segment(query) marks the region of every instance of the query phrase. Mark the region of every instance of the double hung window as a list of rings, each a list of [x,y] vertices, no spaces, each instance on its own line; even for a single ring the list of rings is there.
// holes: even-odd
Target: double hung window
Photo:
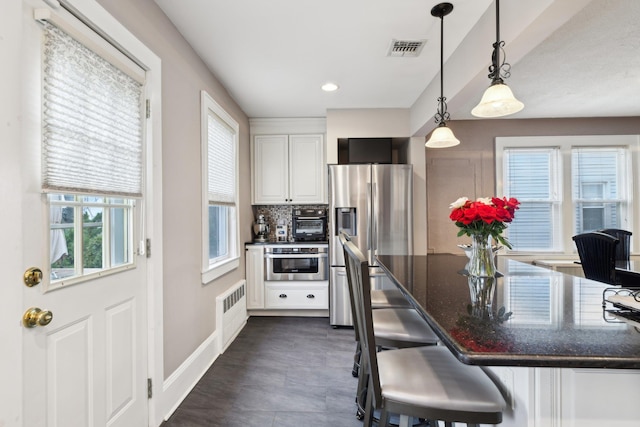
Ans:
[[[628,149],[620,147],[603,147],[599,148],[572,148],[572,174],[573,200],[575,204],[575,226],[576,232],[584,232],[593,231],[605,228],[623,228],[622,224],[628,216],[628,205],[629,201],[625,196],[628,183],[625,164],[627,164]]]
[[[143,197],[143,103],[144,71],[74,17],[39,10],[44,32],[42,81],[42,188],[49,204],[50,254],[52,285],[64,285],[90,276],[133,266],[134,260],[133,232],[135,201]]]
[[[638,179],[632,172],[632,158],[638,147],[638,136],[575,136],[571,137],[520,137],[496,138],[497,193],[517,198],[521,203],[515,219],[508,229],[507,234],[514,251],[571,253],[575,250],[571,237],[576,234],[607,228],[633,229],[633,206],[632,189]]]
[[[229,114],[206,93],[202,91],[202,133],[203,187],[205,191],[203,195],[203,283],[207,283],[239,266],[239,245],[237,200],[238,188],[238,159],[237,152],[239,125]]]

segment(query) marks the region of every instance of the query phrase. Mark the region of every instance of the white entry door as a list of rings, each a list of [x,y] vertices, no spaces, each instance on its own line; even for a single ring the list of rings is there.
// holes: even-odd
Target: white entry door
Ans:
[[[44,283],[29,288],[25,286],[23,302],[26,311],[31,307],[52,312],[52,320],[45,326],[24,327],[23,339],[24,426],[58,427],[117,426],[147,426],[147,332],[145,265],[144,257],[139,256],[135,268],[92,280],[49,291],[43,292]],[[27,265],[42,266],[44,271],[48,271],[48,259],[41,255],[48,251],[42,245],[41,225],[34,223],[32,227],[25,227],[25,240],[33,243],[25,245]],[[43,216],[32,215],[34,221]],[[43,282],[50,280],[45,274]]]
[[[120,220],[119,224],[131,225],[132,251],[127,261],[115,271],[94,274],[83,280],[74,280],[56,284],[50,266],[50,211],[46,196],[42,194],[40,179],[41,174],[40,99],[40,70],[41,28],[33,19],[33,6],[42,8],[43,2],[23,1],[24,86],[22,96],[24,121],[22,134],[16,143],[20,148],[12,152],[20,168],[16,169],[16,182],[20,184],[21,224],[12,224],[21,230],[18,234],[22,255],[21,273],[33,266],[43,271],[42,282],[31,287],[21,284],[23,277],[12,277],[10,286],[22,286],[22,313],[33,309],[34,327],[22,326],[22,376],[23,426],[54,427],[89,427],[93,426],[134,427],[148,426],[147,369],[147,260],[145,255],[137,255],[139,242],[144,240],[140,227],[144,200],[138,200],[129,223]],[[90,13],[97,12],[90,19],[99,25],[105,16],[104,11],[92,3],[76,2]],[[107,219],[103,211],[104,225],[95,219],[92,226],[105,229]],[[80,252],[83,248],[76,237],[75,251]],[[103,258],[116,256],[103,250]]]

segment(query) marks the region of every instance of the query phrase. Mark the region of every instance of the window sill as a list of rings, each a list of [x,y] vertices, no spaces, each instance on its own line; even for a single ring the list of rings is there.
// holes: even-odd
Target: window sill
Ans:
[[[240,257],[236,257],[225,261],[218,264],[206,271],[202,273],[201,277],[202,283],[205,285],[222,276],[233,270],[237,269],[240,264]]]

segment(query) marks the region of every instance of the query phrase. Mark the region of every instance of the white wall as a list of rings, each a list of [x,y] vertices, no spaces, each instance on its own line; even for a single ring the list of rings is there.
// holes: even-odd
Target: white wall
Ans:
[[[409,110],[405,109],[336,109],[327,111],[327,164],[334,164],[338,163],[338,155],[337,142],[339,138],[380,137],[409,137]]]
[[[250,179],[249,128],[248,118],[156,4],[153,0],[97,0],[103,7],[160,57],[162,62],[163,192],[164,309],[164,376],[168,377],[214,333],[216,326],[215,297],[246,276],[242,266],[205,286],[201,284],[201,202],[200,91],[204,90],[239,123],[240,201],[240,243],[251,239]],[[242,249],[240,266],[244,265],[244,253]]]

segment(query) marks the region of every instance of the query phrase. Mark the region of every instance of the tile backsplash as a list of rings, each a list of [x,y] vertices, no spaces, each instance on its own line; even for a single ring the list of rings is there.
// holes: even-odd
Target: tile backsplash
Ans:
[[[255,221],[259,215],[264,215],[266,220],[269,225],[269,240],[276,240],[275,232],[278,221],[282,219],[287,226],[287,234],[289,239],[291,239],[292,225],[292,210],[297,209],[328,209],[328,205],[253,205],[252,208]]]

